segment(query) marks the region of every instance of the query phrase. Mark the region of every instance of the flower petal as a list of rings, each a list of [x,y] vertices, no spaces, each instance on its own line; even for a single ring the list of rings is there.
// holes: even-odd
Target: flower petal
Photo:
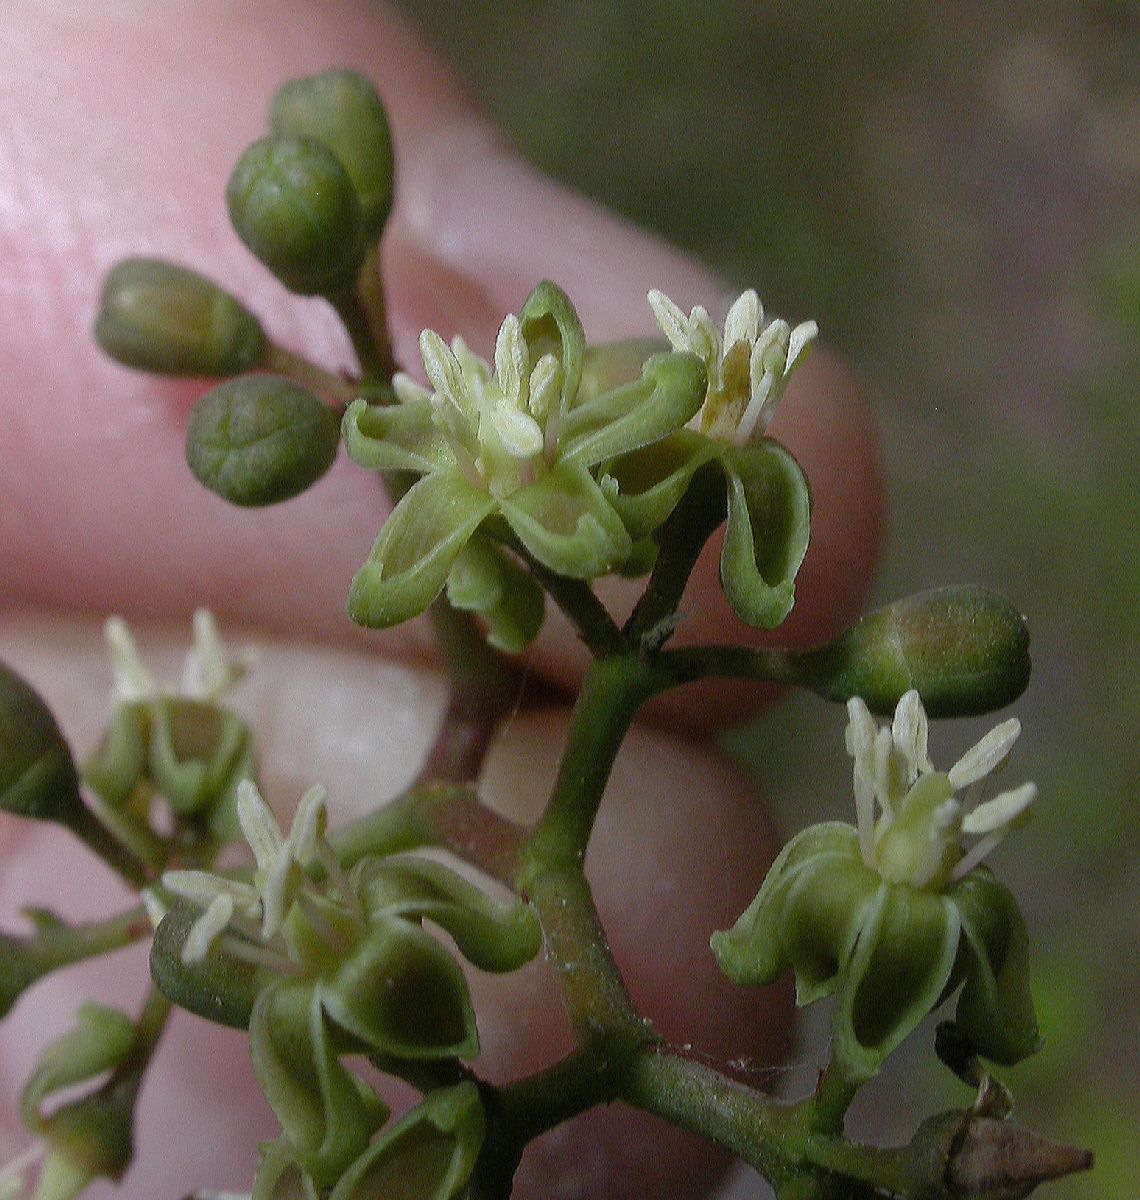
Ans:
[[[708,381],[703,364],[694,355],[673,353],[652,356],[644,363],[640,379],[601,395],[571,410],[562,423],[559,442],[559,460],[579,462],[589,467],[655,442],[680,429],[700,410]]]
[[[336,1058],[321,1007],[319,989],[310,984],[277,983],[265,988],[254,1006],[250,1022],[250,1049],[258,1082],[302,1166],[320,1187],[330,1187],[367,1146],[371,1135],[388,1114],[378,1099],[340,1065]]]
[[[534,289],[521,308],[518,319],[529,353],[530,362],[537,363],[545,354],[553,354],[562,369],[560,413],[564,414],[574,404],[582,376],[585,341],[584,333],[577,312],[565,292],[551,281],[543,281]]]
[[[393,626],[422,613],[441,591],[452,564],[473,532],[494,509],[494,501],[456,471],[442,471],[423,476],[398,503],[380,531],[369,557],[353,579],[347,607],[354,621],[369,628]]]
[[[609,462],[605,472],[617,485],[617,491],[610,499],[633,538],[644,538],[662,525],[685,494],[693,474],[717,455],[717,448],[709,439],[686,429],[680,429],[676,433]]]
[[[480,970],[497,973],[515,970],[534,958],[541,947],[541,931],[532,908],[512,895],[508,900],[495,899],[444,864],[414,855],[399,855],[367,862],[358,876],[362,904],[371,916],[396,916],[417,920],[428,919],[447,931],[464,957]]]
[[[520,653],[534,640],[542,626],[545,612],[544,592],[532,577],[504,552],[477,533],[467,544],[453,563],[446,583],[449,602],[458,609],[477,613],[488,626],[487,639],[491,645],[507,653]]]
[[[504,517],[529,552],[546,567],[566,576],[588,579],[609,573],[622,564],[632,550],[632,541],[620,518],[586,468],[577,462],[557,466],[534,483],[524,487],[499,501]]]
[[[458,1200],[468,1194],[467,1186],[485,1135],[485,1118],[476,1084],[466,1081],[452,1087],[436,1089],[372,1143],[364,1154],[349,1168],[330,1195],[329,1200],[371,1200],[376,1197],[416,1197],[425,1200]]]
[[[370,405],[362,396],[349,405],[342,423],[342,434],[348,454],[356,464],[369,469],[383,471],[405,470],[422,474],[454,467],[455,459],[445,437],[433,419],[433,408],[431,398],[427,396],[396,405]]]
[[[476,1057],[479,1045],[474,1013],[463,971],[443,946],[416,924],[399,918],[379,917],[358,947],[340,963],[331,979],[321,985],[322,1006],[334,1022],[372,1050],[418,1060]]]
[[[908,887],[883,883],[863,914],[861,930],[842,971],[833,1023],[834,1054],[843,1071],[856,1079],[866,1079],[875,1074],[886,1057],[940,1001],[956,960],[960,933],[959,911],[945,896]]]
[[[722,458],[728,483],[728,516],[720,567],[722,586],[733,610],[747,624],[771,629],[783,622],[794,602],[794,579],[806,552],[810,531],[810,496],[805,476],[791,455],[777,444],[767,440],[756,445],[724,451]]]
[[[1041,1045],[1030,987],[1028,935],[1014,896],[984,868],[978,868],[952,886],[947,894],[960,910],[967,960],[958,967],[967,980],[958,1001],[955,1022],[981,1056],[1002,1064],[1013,1064],[1033,1053]]]
[[[856,882],[856,890],[872,891],[876,880],[861,862],[856,831],[850,825],[834,822],[809,827],[789,841],[775,860],[754,900],[729,930],[714,933],[709,942],[721,971],[738,985],[753,986],[772,982],[791,966],[796,969],[799,980],[800,961],[792,953],[803,951],[806,976],[817,990],[825,977],[833,977],[844,930],[826,931],[827,921],[807,920],[817,931],[801,937],[785,927],[793,920],[788,913],[788,895],[801,873],[825,870]],[[830,972],[822,965],[826,960],[832,964]]]

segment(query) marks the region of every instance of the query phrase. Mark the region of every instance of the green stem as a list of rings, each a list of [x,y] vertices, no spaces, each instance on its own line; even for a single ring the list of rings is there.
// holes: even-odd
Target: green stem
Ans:
[[[671,635],[677,624],[678,608],[688,581],[700,553],[712,532],[723,522],[725,515],[725,483],[719,468],[708,467],[696,474],[683,498],[663,526],[660,537],[660,550],[648,583],[625,627],[624,633],[631,643],[655,652]]]
[[[387,317],[387,312],[380,267],[380,245],[378,239],[366,255],[358,275],[356,290],[360,308],[364,315],[379,366],[378,374],[388,383],[397,369],[391,343]]]
[[[537,824],[527,847],[527,855],[537,870],[556,864],[581,866],[601,799],[616,757],[636,713],[644,702],[663,687],[661,675],[635,655],[627,654],[595,660],[588,671],[577,700],[566,745],[548,806]]]
[[[542,925],[547,963],[559,988],[562,1000],[580,1046],[594,1041],[616,1038],[643,1041],[656,1036],[638,1015],[613,958],[585,876],[578,865],[545,868],[532,875],[520,894],[534,905]]]
[[[710,1138],[737,1154],[769,1179],[786,1180],[813,1171],[839,1177],[856,1185],[841,1194],[859,1196],[865,1189],[909,1196],[904,1151],[864,1146],[806,1128],[803,1108],[785,1106],[728,1078],[672,1048],[653,1046],[641,1049],[631,1061],[620,1098],[691,1131]]]
[[[526,563],[533,576],[573,625],[578,636],[595,658],[619,654],[625,649],[625,642],[620,631],[602,602],[585,582],[559,575],[536,561],[517,544],[509,543]]]
[[[708,678],[729,678],[763,683],[796,684],[802,682],[797,666],[797,657],[790,651],[779,649],[759,649],[740,646],[704,646],[663,652],[655,661],[658,670],[668,675],[674,687]]]
[[[270,344],[263,366],[266,370],[282,375],[312,390],[333,397],[342,408],[352,401],[358,393],[358,389],[350,382],[324,369],[307,359],[275,344]]]
[[[348,334],[362,374],[362,382],[377,382],[390,380],[393,365],[385,358],[375,340],[368,315],[355,289],[346,289],[327,298],[336,311]]]
[[[833,1059],[820,1074],[815,1093],[801,1105],[809,1127],[818,1132],[836,1134],[842,1134],[845,1116],[861,1085],[845,1074]]]

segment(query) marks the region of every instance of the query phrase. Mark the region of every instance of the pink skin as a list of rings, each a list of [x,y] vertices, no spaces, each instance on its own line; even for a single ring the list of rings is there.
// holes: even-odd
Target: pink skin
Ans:
[[[87,336],[103,272],[125,253],[157,253],[207,270],[249,302],[279,342],[333,366],[350,365],[346,343],[322,304],[285,295],[237,242],[226,221],[221,191],[240,149],[261,133],[265,102],[284,78],[337,64],[371,74],[390,108],[399,152],[399,202],[385,246],[385,277],[399,361],[415,368],[415,336],[425,324],[487,349],[499,320],[545,275],[567,288],[593,340],[653,332],[644,291],[657,285],[686,307],[724,297],[716,279],[677,252],[545,181],[513,157],[477,115],[460,86],[402,22],[365,0],[205,0],[179,7],[115,0],[96,6],[12,0],[0,45],[0,252],[1,404],[6,407],[0,457],[0,607],[184,617],[197,603],[264,630],[424,661],[428,654],[421,630],[361,635],[344,616],[345,585],[369,548],[382,514],[374,482],[342,459],[322,485],[291,504],[253,514],[226,507],[189,480],[182,458],[182,426],[200,386],[134,375],[101,358]],[[675,733],[745,713],[757,695],[726,688],[714,704],[696,687],[656,711],[674,733],[645,733],[629,753],[627,779],[603,811],[604,834],[590,869],[634,993],[666,1031],[719,1055],[773,1059],[787,1036],[787,998],[732,994],[716,976],[703,940],[749,901],[772,851],[770,831],[743,783],[714,756]],[[863,596],[880,531],[881,496],[871,423],[846,373],[820,351],[799,374],[773,428],[806,468],[816,501],[813,540],[785,637],[818,641],[843,624]],[[273,1130],[254,1094],[240,1041],[185,1018],[176,1022],[148,1090],[139,1132],[139,1162],[122,1195],[175,1198],[197,1182],[248,1187],[253,1143]],[[541,1176],[559,1163],[578,1164],[582,1195],[692,1195],[715,1175],[716,1156],[671,1133],[648,1139],[628,1116],[606,1112],[568,1134],[558,1133],[524,1165],[519,1196],[551,1195]],[[11,1099],[44,1037],[59,1029],[87,989],[134,1008],[139,980],[123,956],[42,984],[0,1030],[0,1161],[19,1146]],[[0,922],[11,929],[17,905],[48,900],[69,917],[106,911],[116,885],[86,860],[56,883],[63,842],[52,833],[0,819]],[[513,995],[488,987],[485,1032],[494,1075],[543,1060],[561,1040],[549,987],[536,967]],[[687,596],[684,640],[739,639],[716,581],[711,549]],[[552,620],[531,657],[533,669],[569,689],[581,675],[583,654],[564,624]],[[700,819],[692,826],[653,818],[667,784]],[[499,801],[518,808],[530,773],[504,774]],[[518,1007],[524,1038],[507,1039],[502,1016]]]

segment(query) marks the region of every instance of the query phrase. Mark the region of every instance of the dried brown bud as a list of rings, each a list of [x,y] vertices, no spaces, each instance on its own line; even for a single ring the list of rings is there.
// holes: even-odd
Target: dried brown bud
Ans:
[[[906,1151],[908,1187],[918,1200],[1022,1200],[1040,1184],[1091,1168],[1094,1159],[1090,1151],[1047,1140],[1009,1121],[978,1116],[968,1110],[943,1113],[923,1123]]]
[[[952,1195],[987,1200],[1019,1200],[1028,1195],[1041,1183],[1091,1168],[1093,1159],[1091,1152],[1045,1139],[1010,1122],[981,1117],[969,1121],[952,1150],[946,1174]]]

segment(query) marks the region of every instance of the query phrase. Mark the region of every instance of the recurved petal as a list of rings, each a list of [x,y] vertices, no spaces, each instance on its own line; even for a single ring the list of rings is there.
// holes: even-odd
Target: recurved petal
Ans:
[[[687,429],[680,429],[676,433],[607,463],[606,472],[617,484],[617,491],[610,499],[633,538],[644,538],[662,525],[685,494],[693,475],[716,455],[716,447],[709,439]]]
[[[304,1169],[323,1187],[330,1187],[360,1154],[388,1113],[379,1100],[338,1063],[316,985],[279,983],[265,989],[255,1003],[250,1021],[250,1048],[257,1079]]]
[[[585,338],[580,319],[569,297],[556,285],[549,281],[542,281],[530,294],[519,313],[519,324],[529,352],[529,362],[536,363],[545,354],[553,354],[561,366],[561,408],[564,412],[573,404],[581,381],[585,348]]]
[[[477,533],[466,545],[453,564],[447,578],[447,593],[450,603],[458,609],[477,613],[486,624],[488,643],[507,653],[519,653],[532,643],[542,626],[545,612],[544,593],[535,580],[510,557]]]
[[[723,451],[722,458],[728,484],[728,516],[720,567],[722,586],[733,610],[746,624],[772,629],[783,621],[794,604],[794,579],[805,554],[810,534],[810,496],[806,479],[792,456],[776,443],[764,439],[760,444]]]
[[[632,541],[622,521],[586,468],[578,463],[560,464],[534,483],[526,486],[500,501],[502,512],[512,529],[535,559],[552,570],[571,577],[589,579],[612,572],[624,562],[632,550]]]
[[[368,935],[339,966],[332,978],[320,985],[323,1008],[336,1024],[375,1051],[418,1060],[477,1056],[479,1046],[474,1014],[464,974],[450,954],[417,924],[397,917],[376,918]]]
[[[369,557],[354,578],[349,592],[348,611],[355,622],[368,627],[389,627],[421,614],[443,588],[452,563],[481,522],[494,510],[494,503],[488,495],[468,482],[458,471],[442,471],[423,476],[398,503],[380,531]]]
[[[442,432],[433,420],[431,399],[427,395],[390,406],[369,405],[362,396],[350,404],[342,422],[342,434],[347,452],[355,463],[368,469],[384,471],[405,470],[420,474],[454,468],[455,459]]]
[[[708,383],[704,364],[693,354],[671,353],[651,356],[644,364],[641,379],[602,394],[570,411],[562,424],[559,440],[559,456],[562,461],[575,461],[590,466],[655,442],[682,428],[700,409]]]
[[[1002,1064],[1015,1063],[1036,1051],[1041,1045],[1030,987],[1028,934],[1014,896],[985,868],[977,868],[950,888],[947,895],[959,910],[965,940],[963,945],[965,983],[956,1009],[955,1023],[982,1056]]]
[[[842,969],[833,1024],[834,1054],[846,1073],[859,1080],[873,1076],[887,1056],[940,1001],[954,966],[960,937],[959,909],[944,895],[883,882],[864,911],[858,936]]]
[[[398,855],[376,862],[367,878],[362,877],[362,901],[372,916],[399,916],[409,919],[429,919],[449,933],[461,953],[480,970],[497,973],[515,970],[534,958],[541,947],[541,931],[532,908],[516,898],[496,900],[442,863],[413,855]]]
[[[847,920],[841,917],[832,937],[824,928],[834,923],[814,912],[811,892],[802,892],[798,912],[792,913],[788,897],[801,878],[816,878],[818,872],[831,872],[837,877],[846,873],[864,894],[874,890],[874,879],[861,863],[856,832],[850,825],[834,822],[809,827],[789,841],[772,865],[756,897],[730,930],[714,932],[709,942],[721,970],[736,984],[751,986],[773,982],[789,967],[796,967],[798,981],[802,956],[808,977],[816,983],[835,974]],[[819,901],[825,907],[830,889],[824,886]],[[846,887],[840,889],[845,899],[852,899]],[[791,927],[798,922],[804,923],[802,932]]]

